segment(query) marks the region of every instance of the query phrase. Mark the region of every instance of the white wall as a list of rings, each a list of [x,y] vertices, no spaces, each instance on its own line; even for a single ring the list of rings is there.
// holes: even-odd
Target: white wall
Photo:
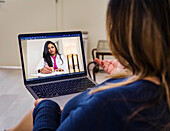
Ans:
[[[105,0],[58,0],[57,5],[57,29],[60,30],[75,30],[88,31],[89,35],[88,36],[88,48],[87,52],[88,56],[88,59],[91,60],[91,53],[92,49],[97,47],[97,42],[102,39],[106,40],[106,33],[105,22],[107,3],[109,1]]]
[[[32,32],[39,32],[56,31],[56,0],[5,0],[4,4],[0,3],[0,66],[20,66],[19,51],[17,37],[19,33]]]
[[[41,32],[65,30],[75,30],[88,31],[89,35],[88,40],[88,59],[91,59],[91,50],[96,47],[98,39],[106,39],[105,18],[107,4],[107,0],[5,0],[5,4],[0,4],[0,66],[20,66],[20,63],[17,36],[19,33],[32,32]],[[57,5],[56,2],[57,1]]]

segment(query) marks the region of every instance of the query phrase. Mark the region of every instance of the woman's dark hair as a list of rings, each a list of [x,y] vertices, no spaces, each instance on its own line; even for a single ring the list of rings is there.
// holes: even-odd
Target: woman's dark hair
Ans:
[[[51,41],[47,41],[44,46],[43,57],[45,61],[45,63],[46,61],[49,67],[53,67],[53,66],[50,55],[48,47],[49,43],[50,44],[54,45],[55,49],[55,53],[59,55],[63,65],[63,61],[61,57],[61,54],[59,54],[58,50],[55,44],[56,43],[54,43]]]

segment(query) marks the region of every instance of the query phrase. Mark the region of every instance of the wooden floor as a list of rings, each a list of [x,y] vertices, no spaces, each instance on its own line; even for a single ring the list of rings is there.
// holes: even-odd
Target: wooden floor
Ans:
[[[7,129],[17,124],[21,119],[27,111],[33,107],[34,99],[24,86],[23,80],[22,77],[22,71],[19,69],[0,69],[0,131],[2,131],[5,129]],[[107,78],[103,78],[107,75],[105,73],[101,75],[100,73],[97,73],[97,82],[100,83],[106,79]]]

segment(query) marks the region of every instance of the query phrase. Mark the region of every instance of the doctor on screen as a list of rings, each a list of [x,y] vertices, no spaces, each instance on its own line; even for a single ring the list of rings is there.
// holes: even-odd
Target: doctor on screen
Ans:
[[[58,50],[55,44],[51,41],[47,41],[44,46],[43,57],[40,61],[36,68],[36,72],[38,73],[47,74],[52,73],[54,71],[61,71],[68,72],[68,68],[67,61],[65,56],[61,54],[59,54]]]

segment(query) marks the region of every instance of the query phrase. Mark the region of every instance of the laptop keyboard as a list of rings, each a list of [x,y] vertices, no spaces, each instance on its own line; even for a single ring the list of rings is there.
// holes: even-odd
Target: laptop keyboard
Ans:
[[[76,93],[84,91],[88,88],[91,88],[95,86],[95,84],[87,78],[80,78],[82,79],[78,79],[59,82],[46,84],[40,85],[31,86],[32,90],[36,93],[39,98],[48,98],[55,97],[68,94]]]

